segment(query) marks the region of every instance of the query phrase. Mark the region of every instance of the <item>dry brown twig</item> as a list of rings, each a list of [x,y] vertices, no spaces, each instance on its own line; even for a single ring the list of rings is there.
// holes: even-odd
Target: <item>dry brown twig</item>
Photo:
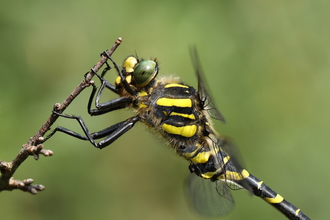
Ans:
[[[17,189],[34,194],[45,189],[44,185],[32,185],[34,179],[27,179],[22,181],[13,179],[13,175],[18,168],[29,156],[33,156],[35,160],[39,160],[39,155],[41,154],[45,156],[52,156],[53,154],[52,150],[43,149],[42,140],[43,142],[43,137],[57,119],[59,116],[53,113],[42,126],[39,130],[27,143],[23,145],[17,156],[10,162],[0,161],[0,170],[1,174],[0,179],[0,191],[9,191]],[[108,59],[106,55],[101,54],[101,58],[99,62],[93,67],[93,69],[86,74],[84,79],[63,102],[55,104],[53,110],[61,114],[79,94],[87,87],[91,84],[91,80],[94,75],[93,71],[97,72],[105,64]],[[110,57],[113,53],[122,42],[122,38],[120,36],[110,50],[106,52]]]

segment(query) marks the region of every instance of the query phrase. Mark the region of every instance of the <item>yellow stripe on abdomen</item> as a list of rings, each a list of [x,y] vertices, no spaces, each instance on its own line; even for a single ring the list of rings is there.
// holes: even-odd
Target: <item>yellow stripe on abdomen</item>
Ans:
[[[278,194],[277,194],[275,198],[273,198],[265,197],[264,200],[265,200],[269,203],[279,203],[283,201],[285,199],[283,197]]]
[[[214,175],[215,175],[220,172],[222,168],[221,168],[217,169],[218,170],[211,172],[213,171],[210,172],[202,173],[201,176],[206,179],[210,179],[214,177]]]
[[[199,153],[194,157],[190,159],[192,162],[196,164],[201,163],[206,163],[209,159],[211,155],[211,152],[209,151],[207,152],[201,152]]]
[[[243,169],[241,172],[241,173],[244,179],[245,178],[246,178],[250,176],[249,172],[247,170]]]
[[[178,127],[164,123],[162,126],[162,129],[168,133],[178,135],[180,135],[184,137],[191,137],[195,134],[197,130],[197,126],[195,125],[190,125],[179,127]]]
[[[171,107],[171,106],[184,107],[192,107],[192,100],[190,99],[177,99],[165,98],[162,98],[158,99],[156,103],[157,105]]]
[[[218,179],[226,179],[230,180],[237,181],[243,180],[243,177],[241,173],[230,171],[227,170],[224,174],[220,175]]]

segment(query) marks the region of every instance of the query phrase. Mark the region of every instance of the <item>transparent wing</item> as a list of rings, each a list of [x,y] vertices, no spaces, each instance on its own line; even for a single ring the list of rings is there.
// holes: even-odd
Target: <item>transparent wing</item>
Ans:
[[[210,95],[207,91],[207,85],[202,75],[203,75],[202,70],[197,53],[196,48],[194,47],[190,47],[190,51],[195,71],[198,81],[198,90],[201,101],[202,100],[204,107],[204,109],[208,111],[209,115],[213,118],[217,120],[219,120],[225,123],[225,120],[221,113],[218,111],[215,105],[212,100]]]
[[[187,178],[186,185],[186,189],[188,200],[191,205],[199,214],[207,216],[223,216],[227,214],[232,211],[235,205],[231,194],[228,188],[224,182],[220,182],[218,181],[220,185],[224,184],[224,186],[218,188],[221,189],[221,196],[217,193],[218,189],[214,182],[212,182],[209,180],[203,179],[193,174],[189,174]]]
[[[214,165],[220,172],[218,179],[214,182],[191,174],[187,180],[187,188],[189,200],[195,210],[202,215],[213,216],[222,216],[228,214],[234,207],[234,201],[229,189],[236,190],[244,188],[252,193],[252,189],[248,183],[244,178],[242,174],[243,169],[239,163],[239,154],[233,142],[228,138],[223,136],[219,137],[211,133],[208,137],[211,140],[208,145],[213,155],[216,155]]]
[[[224,182],[230,189],[235,190],[241,189],[243,188],[251,192],[252,192],[252,189],[248,183],[244,179],[242,172],[243,169],[240,162],[241,160],[240,155],[238,150],[235,146],[232,140],[227,137],[222,136],[214,138],[213,139],[211,135],[211,139],[213,143],[211,150],[217,155],[217,160],[221,167],[222,165],[222,173],[219,178],[218,182]],[[220,195],[221,189],[219,189],[220,185],[216,187]],[[225,159],[229,157],[231,159]]]

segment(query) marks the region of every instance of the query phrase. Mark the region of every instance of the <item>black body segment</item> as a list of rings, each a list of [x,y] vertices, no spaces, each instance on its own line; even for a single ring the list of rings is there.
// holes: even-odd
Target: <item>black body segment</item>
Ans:
[[[261,198],[271,205],[273,206],[280,211],[289,219],[297,219],[306,220],[311,219],[303,213],[300,209],[296,207],[292,204],[287,201],[281,196],[274,191],[263,182],[251,174],[249,174],[249,175],[245,177],[244,181],[246,181],[251,187],[253,194]],[[246,174],[248,174],[247,172],[246,170]]]

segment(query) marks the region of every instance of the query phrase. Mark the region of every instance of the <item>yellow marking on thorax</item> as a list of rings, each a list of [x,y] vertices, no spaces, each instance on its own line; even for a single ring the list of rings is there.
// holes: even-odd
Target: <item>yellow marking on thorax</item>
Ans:
[[[275,198],[271,198],[265,197],[264,200],[265,200],[269,203],[279,203],[283,201],[285,199],[283,197],[278,194],[277,194]]]
[[[169,84],[165,85],[165,88],[176,87],[188,88],[190,87],[181,84],[177,84],[173,83],[171,84]]]
[[[137,105],[139,108],[147,108],[148,106],[142,102],[138,102]],[[142,91],[138,93],[138,96],[143,97],[143,96],[147,96],[149,94],[145,91]]]
[[[180,127],[172,126],[174,125],[165,124],[165,122],[162,126],[162,129],[168,133],[173,134],[180,135],[186,137],[191,137],[195,134],[197,130],[197,126],[195,125],[189,125]]]
[[[192,107],[192,100],[190,99],[177,99],[165,98],[161,98],[157,100],[156,104],[161,106],[165,106],[172,107],[170,106],[187,107]]]
[[[138,108],[147,108],[148,106],[141,102],[138,102],[137,104]]]
[[[180,116],[185,118],[189,118],[190,119],[195,120],[195,116],[192,114],[185,114],[173,112],[169,115],[171,116],[175,116],[174,115]]]
[[[196,146],[196,148],[193,152],[187,153],[183,153],[182,155],[186,158],[190,160],[192,157],[193,156],[194,156],[199,149],[200,149],[201,145],[197,143],[195,146]]]
[[[141,96],[147,96],[149,94],[147,92],[143,91],[141,91],[141,93],[140,91],[138,95]]]

